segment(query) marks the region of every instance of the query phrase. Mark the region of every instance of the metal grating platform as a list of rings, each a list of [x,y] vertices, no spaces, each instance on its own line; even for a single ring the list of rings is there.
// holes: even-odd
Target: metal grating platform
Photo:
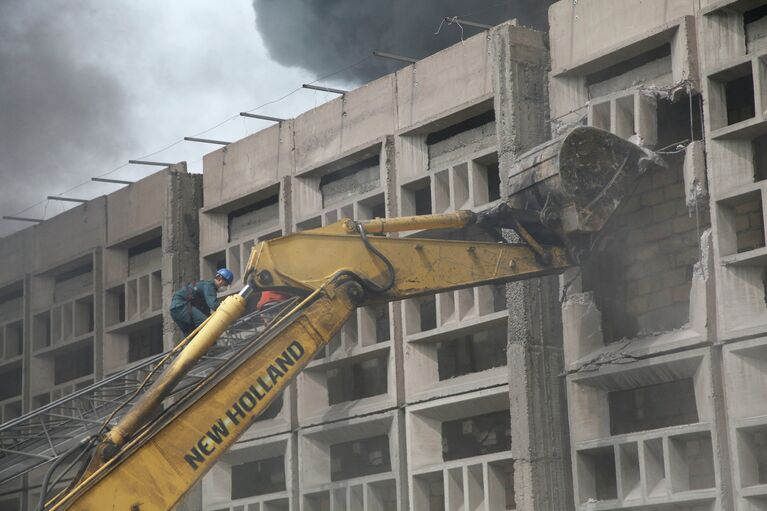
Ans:
[[[122,407],[109,422],[113,425],[149,385],[140,386],[146,378],[160,364],[168,365],[175,357],[163,361],[169,351],[152,356],[106,378],[24,415],[0,425],[0,484],[4,484],[33,470],[51,463],[77,443],[99,432],[107,419],[118,407]],[[199,383],[244,346],[255,341],[264,330],[269,319],[280,314],[294,304],[296,300],[289,300],[263,312],[254,312],[241,318],[219,338],[217,342],[180,383],[167,399],[172,400]],[[150,385],[163,371],[157,370],[149,380]]]

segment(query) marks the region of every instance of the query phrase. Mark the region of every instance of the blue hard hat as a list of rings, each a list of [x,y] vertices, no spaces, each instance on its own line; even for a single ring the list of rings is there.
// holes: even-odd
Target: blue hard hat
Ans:
[[[234,277],[234,275],[232,271],[226,268],[222,268],[217,271],[216,276],[223,278],[227,283],[227,284],[231,285],[233,281]]]

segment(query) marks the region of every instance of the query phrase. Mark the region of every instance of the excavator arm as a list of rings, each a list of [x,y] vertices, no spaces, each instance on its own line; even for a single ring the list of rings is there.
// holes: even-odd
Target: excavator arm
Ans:
[[[254,248],[249,264],[249,282],[239,294],[226,299],[195,336],[162,378],[110,432],[100,446],[88,477],[53,503],[50,509],[92,511],[108,509],[131,511],[170,509],[247,429],[255,419],[340,329],[357,307],[449,290],[559,273],[570,265],[564,247],[547,247],[548,265],[529,245],[517,244],[367,236],[371,234],[426,228],[462,227],[476,223],[476,216],[468,210],[454,213],[358,223],[347,218],[331,226],[260,243]],[[287,290],[309,294],[253,344],[246,347],[197,388],[163,413],[172,420],[158,420],[142,428],[147,416],[157,409],[165,393],[244,311],[245,299],[254,288]]]
[[[519,197],[537,186],[549,187],[545,200],[510,201],[480,215],[470,211],[358,222],[347,218],[332,225],[259,243],[250,254],[243,291],[227,298],[210,318],[186,340],[184,349],[130,410],[100,440],[87,467],[70,487],[46,503],[45,510],[118,511],[164,510],[172,508],[246,430],[314,356],[338,332],[357,307],[493,283],[506,282],[560,273],[574,263],[589,232],[598,232],[637,178],[654,159],[652,154],[596,129],[559,142],[557,165],[578,166],[578,149],[603,158],[599,177],[604,186],[595,188],[595,169],[588,168],[591,192],[584,194],[582,185],[569,192],[563,169],[562,183],[554,183],[555,173],[541,165],[554,159],[533,154],[530,174],[520,172]],[[247,296],[258,290],[285,290],[305,297],[290,311],[198,385],[157,415],[170,391],[245,310]],[[463,241],[378,235],[397,232],[468,227],[484,229],[513,228],[522,243]]]

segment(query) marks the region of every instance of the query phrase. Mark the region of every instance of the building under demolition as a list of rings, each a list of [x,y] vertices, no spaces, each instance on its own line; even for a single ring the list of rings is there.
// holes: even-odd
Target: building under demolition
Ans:
[[[506,23],[205,156],[203,176],[188,174],[181,163],[0,241],[0,412],[3,423],[43,408],[51,417],[76,415],[76,401],[55,402],[160,353],[179,340],[167,313],[171,293],[184,282],[209,277],[225,265],[239,277],[255,242],[324,225],[345,217],[356,219],[482,209],[507,196],[516,161],[530,149],[580,124],[596,126],[664,154],[668,168],[645,174],[597,242],[587,262],[561,276],[452,292],[361,310],[191,494],[185,508],[211,511],[578,510],[767,510],[767,252],[763,204],[767,180],[767,8],[757,0],[562,0],[550,8],[550,34]],[[31,467],[3,480],[0,510],[34,509],[43,469]],[[13,439],[0,431],[0,450],[12,452]]]

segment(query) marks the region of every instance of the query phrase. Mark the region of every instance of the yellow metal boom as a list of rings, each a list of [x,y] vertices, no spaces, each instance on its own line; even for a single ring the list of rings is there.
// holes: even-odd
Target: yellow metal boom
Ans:
[[[111,509],[123,511],[166,510],[174,506],[299,372],[339,330],[358,306],[479,285],[558,273],[570,265],[564,247],[546,247],[550,256],[548,264],[541,263],[538,253],[527,245],[485,242],[368,236],[374,234],[408,230],[464,227],[477,221],[473,212],[461,211],[449,214],[374,220],[360,223],[345,219],[330,226],[259,243],[253,250],[248,265],[248,281],[242,292],[225,300],[174,361],[132,409],[104,436],[84,476],[72,489],[59,495],[46,509],[92,511]],[[217,339],[245,311],[245,298],[255,289],[287,289],[308,296],[274,326],[256,346],[247,347],[201,385],[155,420],[150,420],[172,388]]]
[[[101,438],[84,473],[69,488],[47,502],[46,510],[115,511],[167,510],[173,507],[329,340],[341,329],[356,307],[492,283],[517,280],[559,273],[571,265],[570,253],[578,257],[592,245],[590,237],[600,231],[644,170],[664,166],[657,155],[601,130],[581,127],[522,156],[515,164],[510,180],[509,202],[479,216],[470,211],[356,222],[348,218],[329,226],[258,243],[250,255],[243,291],[227,299],[199,330],[187,339],[185,348],[129,413]],[[306,297],[287,314],[157,417],[165,398],[186,373],[244,311],[247,296],[255,290],[284,290]],[[515,244],[376,236],[380,234],[427,229],[462,228],[476,224],[482,227],[505,227],[514,229],[525,244]],[[548,247],[541,243],[543,239],[555,240]]]

